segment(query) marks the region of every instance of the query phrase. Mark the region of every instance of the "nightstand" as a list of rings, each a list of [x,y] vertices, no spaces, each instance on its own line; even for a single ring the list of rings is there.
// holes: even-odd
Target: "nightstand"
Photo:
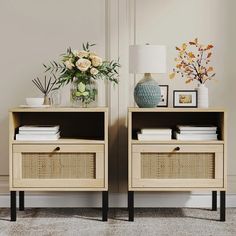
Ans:
[[[226,147],[227,143],[226,136],[226,113],[223,109],[171,108],[129,108],[128,113],[128,201],[129,221],[134,221],[134,192],[147,191],[212,191],[212,210],[217,210],[217,191],[220,191],[220,220],[225,222],[225,194],[227,182],[227,175],[226,158],[227,160]],[[174,129],[178,125],[212,125],[218,127],[218,140],[214,141],[182,141],[174,139],[167,141],[141,141],[137,139],[137,133],[140,129],[147,128],[159,128],[168,127]]]
[[[20,108],[12,109],[9,114],[9,155],[10,177],[11,205],[11,220],[16,221],[16,192],[19,191],[19,196],[20,210],[24,210],[24,191],[102,191],[102,220],[107,221],[108,205],[108,108],[103,107],[93,108],[80,108],[60,107],[58,108]],[[58,141],[22,141],[14,140],[19,128],[24,125],[60,125],[61,137]]]

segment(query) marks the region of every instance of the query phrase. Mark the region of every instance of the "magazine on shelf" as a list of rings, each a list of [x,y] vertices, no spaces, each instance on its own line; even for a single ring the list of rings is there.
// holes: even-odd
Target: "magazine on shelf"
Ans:
[[[143,141],[167,141],[171,140],[171,134],[146,134],[138,133],[137,136],[138,136],[138,140]]]
[[[181,134],[177,132],[174,132],[174,136],[177,140],[192,141],[209,141],[213,140],[213,141],[217,140],[217,136],[219,136],[215,133],[216,134]]]
[[[26,135],[49,135],[58,133],[58,130],[53,131],[49,131],[45,130],[46,131],[42,130],[31,130],[33,131],[29,130],[19,130],[19,134]]]
[[[216,130],[190,130],[192,131],[188,130],[184,131],[180,130],[177,130],[178,133],[183,134],[216,134]]]
[[[58,140],[60,137],[60,132],[55,133],[57,134],[34,134],[36,135],[30,134],[31,135],[25,134],[16,134],[16,140],[23,141],[49,141]]]
[[[19,131],[59,131],[59,125],[25,125],[20,127],[19,126]]]
[[[141,134],[166,134],[171,135],[172,131],[170,128],[143,128],[145,129],[141,129]]]
[[[177,129],[181,131],[217,131],[217,127],[215,126],[209,126],[205,125],[207,126],[201,125],[191,125],[193,126],[189,125],[190,126],[184,125],[177,125]]]

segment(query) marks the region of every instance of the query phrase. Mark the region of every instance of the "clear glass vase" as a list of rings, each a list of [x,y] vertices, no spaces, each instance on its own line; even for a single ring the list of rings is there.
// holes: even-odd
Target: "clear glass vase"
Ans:
[[[55,107],[56,107],[60,106],[61,102],[61,95],[60,90],[54,90],[53,92],[52,90],[50,97],[51,105]]]
[[[97,93],[97,84],[95,80],[90,78],[86,80],[80,80],[76,78],[71,84],[71,88],[70,93],[71,91],[71,96],[70,98],[72,106],[79,107],[91,107],[96,105]]]

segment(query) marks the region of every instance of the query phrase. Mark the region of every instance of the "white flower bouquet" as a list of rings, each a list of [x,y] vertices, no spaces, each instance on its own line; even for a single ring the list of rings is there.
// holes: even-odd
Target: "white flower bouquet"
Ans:
[[[112,82],[116,84],[118,83],[118,69],[121,65],[115,61],[105,61],[94,52],[89,49],[96,44],[88,44],[83,44],[83,50],[72,50],[69,48],[65,54],[62,54],[62,59],[60,63],[53,61],[48,65],[44,64],[45,72],[50,72],[58,76],[57,85],[58,85],[58,89],[62,86],[72,83],[74,84],[74,88],[71,95],[73,100],[79,100],[86,105],[95,100],[97,92],[97,90],[94,86],[94,81],[98,79],[105,79]]]

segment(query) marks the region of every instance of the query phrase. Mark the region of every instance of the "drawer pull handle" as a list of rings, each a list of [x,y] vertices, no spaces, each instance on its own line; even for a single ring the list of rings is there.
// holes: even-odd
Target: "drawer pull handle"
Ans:
[[[60,147],[57,147],[53,150],[56,151],[60,151]]]
[[[179,151],[180,149],[180,147],[176,147],[175,146],[174,151]]]

